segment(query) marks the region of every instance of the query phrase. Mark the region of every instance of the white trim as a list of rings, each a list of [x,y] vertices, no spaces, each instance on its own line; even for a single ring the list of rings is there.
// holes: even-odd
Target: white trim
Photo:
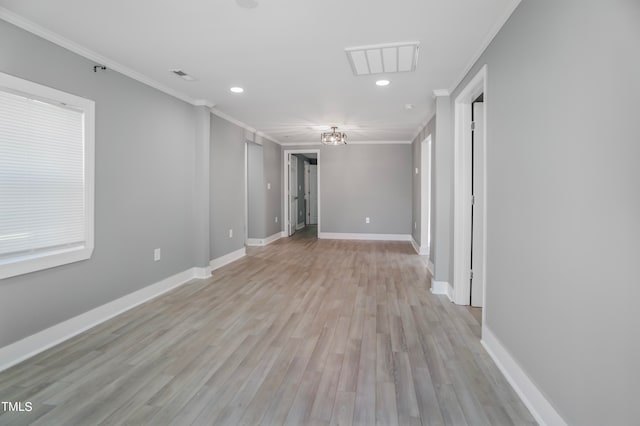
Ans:
[[[431,157],[432,143],[432,135],[428,134],[420,144],[420,177],[421,208],[420,206],[421,218],[420,240],[428,247],[431,243],[431,201],[432,193],[431,189],[432,167],[433,162]]]
[[[321,232],[321,154],[320,149],[291,149],[287,150],[283,150],[283,177],[282,181],[283,185],[282,189],[283,199],[283,219],[282,226],[285,230],[283,231],[284,237],[288,237],[289,206],[289,171],[288,156],[291,154],[302,154],[313,153],[317,154],[317,189],[318,229],[318,234],[322,233]]]
[[[201,279],[206,279],[211,277],[212,271],[211,267],[209,266],[205,266],[207,267],[196,267],[192,268],[194,274],[194,278]]]
[[[470,283],[471,213],[471,168],[467,166],[471,160],[471,104],[474,98],[484,92],[485,104],[487,100],[487,66],[484,65],[456,98],[454,104],[454,206],[453,241],[453,286],[455,290],[454,302],[461,305],[469,305],[470,293]],[[479,253],[482,264],[482,275],[477,278],[483,282],[486,291],[486,247],[487,189],[486,167],[484,167],[485,173],[481,183],[484,187],[482,192],[485,196],[484,202],[483,223],[475,224],[483,227],[482,253]],[[487,126],[487,116],[485,107],[484,121],[484,154],[482,160],[486,166]]]
[[[481,343],[502,373],[534,417],[538,424],[543,425],[565,426],[568,424],[564,420],[517,362],[490,329],[485,326],[485,322],[483,320]]]
[[[43,27],[3,7],[0,7],[0,19],[4,20],[20,28],[94,62],[99,64],[171,96],[193,105],[209,107],[214,114],[277,144],[281,144],[276,139],[220,111],[215,108],[216,104],[206,99],[196,99],[182,92],[165,85],[116,61],[102,55]]]
[[[411,144],[413,140],[388,140],[372,141],[368,141],[364,140],[366,141],[348,141],[347,145],[398,145]]]
[[[430,273],[432,277],[434,274],[434,263],[429,258],[427,266],[427,269]]]
[[[347,145],[399,145],[412,144],[412,140],[383,140],[377,141],[373,140],[356,141],[351,141],[351,140],[347,142]],[[280,143],[281,146],[323,146],[322,142],[313,142],[307,141],[305,142],[292,142]]]
[[[487,35],[475,53],[471,58],[459,76],[450,87],[449,92],[453,93],[463,80],[487,48],[491,42],[501,29],[521,2],[521,0],[511,0],[512,4],[507,9],[503,15],[497,20],[494,25],[487,34]]]
[[[15,342],[7,346],[0,348],[0,372],[56,345],[145,302],[157,297],[198,277],[202,268],[191,268],[112,301]]]
[[[411,138],[412,144],[419,135],[426,127],[430,121],[434,118],[436,112],[432,112],[425,121],[422,122],[414,134],[415,135]]]
[[[213,114],[250,132],[265,139],[267,139],[279,145],[283,145],[279,141],[272,137],[268,135],[233,117],[225,113],[214,107],[211,107],[210,110]],[[262,145],[259,141],[254,140],[257,144]]]
[[[85,260],[90,259],[94,250],[95,184],[95,101],[85,98],[28,80],[0,72],[0,91],[16,94],[33,99],[37,99],[56,106],[64,105],[82,113],[84,164],[84,207],[85,221],[84,226],[85,240],[71,247],[54,249],[44,248],[40,251],[21,255],[11,254],[5,259],[0,262],[0,279],[16,276]],[[0,18],[2,12],[0,7]]]
[[[286,237],[286,234],[282,232],[278,232],[268,237],[261,239],[251,238],[247,239],[247,246],[265,246],[270,244],[275,241],[276,241],[281,238]]]
[[[357,233],[342,233],[322,232],[318,232],[318,238],[321,239],[354,240],[368,240],[391,241],[404,241],[411,242],[412,238],[411,234],[379,234]]]
[[[440,281],[432,280],[431,293],[438,295],[446,295],[451,302],[453,302],[453,289],[449,283],[445,281]]]
[[[279,144],[284,147],[295,146],[316,146],[320,147],[324,145],[320,142],[283,142]]]
[[[246,248],[242,246],[242,248],[212,260],[210,262],[211,271],[214,271],[222,267],[243,257],[246,255]]]
[[[412,235],[410,241],[413,247],[417,254],[422,256],[424,255],[428,255],[429,253],[429,248],[427,247],[421,246],[417,243],[413,237]]]
[[[0,19],[4,20],[18,27],[66,49],[70,51],[133,79],[183,101],[193,105],[214,105],[210,102],[205,100],[196,100],[186,94],[168,87],[130,68],[97,53],[52,31],[49,30],[3,7],[0,7]]]

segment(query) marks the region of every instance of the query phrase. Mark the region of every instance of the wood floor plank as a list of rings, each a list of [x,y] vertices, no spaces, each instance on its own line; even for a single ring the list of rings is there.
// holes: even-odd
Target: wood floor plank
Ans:
[[[425,261],[405,242],[348,241],[308,239],[310,232],[274,242],[267,247],[247,249],[247,256],[217,270],[211,278],[191,282],[113,318],[26,361],[0,373],[0,399],[4,401],[31,401],[34,409],[29,413],[0,411],[0,425],[29,424],[181,425],[190,424],[251,425],[396,425],[480,425],[484,424],[535,425],[534,419],[479,342],[481,313],[451,304],[446,297],[430,294],[430,278]]]

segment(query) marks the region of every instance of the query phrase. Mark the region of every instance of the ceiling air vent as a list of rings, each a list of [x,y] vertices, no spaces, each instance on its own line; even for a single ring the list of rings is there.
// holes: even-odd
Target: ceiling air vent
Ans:
[[[194,81],[195,79],[194,77],[186,73],[180,69],[172,69],[174,70],[170,70],[170,72],[183,79],[187,81]]]
[[[409,72],[416,70],[418,58],[419,42],[415,42],[403,42],[363,46],[344,48],[346,53],[354,75],[359,76],[386,73]]]

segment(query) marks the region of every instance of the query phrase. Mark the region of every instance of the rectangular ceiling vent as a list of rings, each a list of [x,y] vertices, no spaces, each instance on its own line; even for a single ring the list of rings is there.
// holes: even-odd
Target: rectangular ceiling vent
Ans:
[[[186,73],[180,69],[171,69],[170,72],[183,79],[187,81],[194,81],[195,79],[194,77]]]
[[[421,43],[417,42],[403,42],[364,46],[345,48],[346,53],[354,75],[359,76],[375,74],[387,73],[408,72],[415,71],[417,66],[419,45]]]

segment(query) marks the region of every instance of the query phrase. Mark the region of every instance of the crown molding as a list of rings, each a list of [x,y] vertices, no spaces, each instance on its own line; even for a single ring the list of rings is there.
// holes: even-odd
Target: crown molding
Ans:
[[[3,7],[0,7],[0,19],[10,23],[24,30],[88,59],[135,80],[176,98],[193,105],[213,105],[210,101],[202,100],[196,100],[184,93],[176,90],[154,80],[132,69],[66,38],[35,23]]]
[[[513,0],[511,5],[490,30],[477,51],[471,58],[462,72],[449,89],[450,94],[454,92],[464,79],[492,41],[504,25],[521,2],[521,0]]]
[[[237,119],[225,113],[214,107],[209,108],[213,114],[242,128],[254,134],[270,141],[279,145],[284,145],[274,138]]]

